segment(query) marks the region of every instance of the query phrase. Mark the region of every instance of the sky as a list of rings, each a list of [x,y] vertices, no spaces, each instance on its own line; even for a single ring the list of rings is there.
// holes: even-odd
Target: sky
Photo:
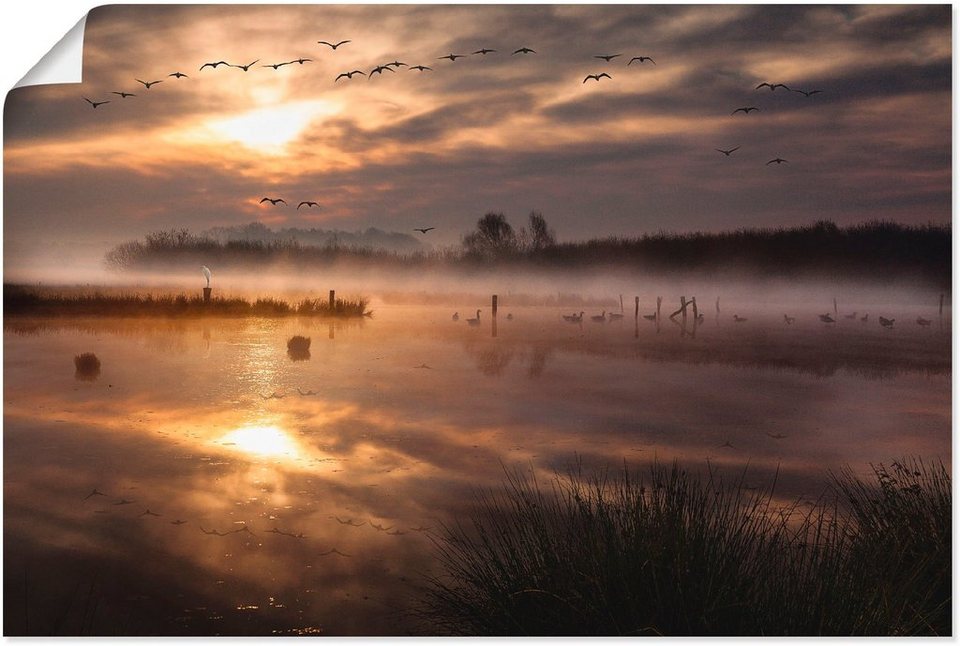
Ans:
[[[271,226],[404,231],[432,226],[428,243],[455,245],[486,211],[501,211],[518,227],[531,210],[541,211],[561,240],[652,232],[793,226],[826,218],[845,225],[878,218],[914,224],[951,220],[951,9],[949,5],[707,5],[530,5],[235,5],[116,5],[93,9],[86,24],[83,84],[26,87],[8,93],[4,114],[4,270],[101,257],[113,244],[172,226],[201,230],[258,221]],[[371,69],[393,60],[433,68],[422,72],[403,66],[379,75],[335,79],[340,72]],[[817,94],[755,87],[763,81]],[[263,66],[304,57],[313,60],[274,69]],[[198,68],[218,60],[249,67]],[[290,205],[260,204],[261,197],[283,197]],[[351,40],[334,51],[317,41]],[[611,78],[583,81],[587,75],[606,72]],[[147,89],[134,79],[164,81]],[[451,53],[467,55],[454,61],[438,58]],[[110,103],[94,108],[83,97]],[[730,157],[716,151],[740,146]],[[309,199],[320,207],[294,207]],[[523,46],[537,53],[511,54]],[[470,55],[483,47],[496,53]],[[621,54],[608,62],[594,57]],[[138,95],[122,99],[115,90]]]

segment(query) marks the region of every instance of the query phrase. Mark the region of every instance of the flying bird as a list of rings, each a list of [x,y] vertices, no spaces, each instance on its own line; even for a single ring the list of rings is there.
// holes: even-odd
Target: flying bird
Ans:
[[[609,62],[614,58],[621,56],[623,54],[614,54],[612,55],[594,55],[593,58],[605,60],[607,62]]]
[[[402,66],[408,66],[408,64],[395,60],[395,61],[390,63],[386,63],[386,66],[391,67],[396,67],[398,68]]]
[[[200,67],[200,71],[206,67],[211,67],[215,69],[220,65],[230,66],[230,64],[225,61],[221,60],[216,62],[208,62],[204,64]]]
[[[375,524],[371,522],[371,526],[379,531],[388,531],[394,528],[392,527],[394,526],[386,527],[386,528],[379,524]]]
[[[98,106],[110,103],[110,100],[96,102],[89,99],[85,97],[83,97],[85,101],[87,101],[95,110]]]
[[[116,506],[131,504],[133,504],[135,501],[128,500],[124,498],[123,497],[120,501],[113,503]]]
[[[417,70],[421,72],[426,71],[432,71],[432,68],[427,66],[421,65],[417,65],[415,66],[411,66],[409,69],[410,71],[415,70]]]
[[[716,151],[721,153],[728,157],[734,152],[739,149],[742,146],[738,146],[734,148],[727,150],[719,149],[715,149]]]
[[[778,87],[782,87],[789,91],[790,89],[789,87],[781,83],[773,84],[768,83],[764,82],[755,87],[755,91],[763,87],[769,87],[772,92]]]
[[[228,64],[228,66],[237,68],[241,69],[245,72],[247,72],[255,63],[259,62],[259,59],[256,60],[246,65],[236,65]]]
[[[779,164],[777,165],[784,163],[790,163],[786,160],[781,158],[776,158],[767,162],[766,165],[768,165],[774,163]]]
[[[318,41],[317,40],[318,44],[323,44],[328,46],[334,51],[340,46],[353,41],[349,40],[343,40],[335,44],[325,41]]]
[[[142,513],[139,515],[142,516],[146,515],[159,517],[162,514],[155,513],[151,511],[147,509]]]
[[[273,70],[277,70],[281,67],[285,65],[289,65],[293,63],[295,61],[287,61],[289,62],[285,62],[276,64],[267,64],[262,66],[265,67],[269,67],[275,69]]]
[[[798,89],[794,90],[790,90],[795,92],[804,94],[805,98],[815,94],[822,93],[822,90],[818,90],[806,91]]]
[[[432,527],[420,526],[416,527],[409,528],[413,531],[420,532],[424,532],[428,531],[433,528]]]
[[[472,52],[472,55],[480,54],[485,56],[486,54],[495,52],[498,50],[492,49],[482,48],[482,49]]]
[[[189,78],[188,75],[178,71],[170,74],[168,74],[168,77],[182,78],[187,77],[185,78]]]
[[[514,51],[512,55],[521,54],[537,53],[536,51],[526,47],[523,47],[519,49]]]
[[[424,228],[416,228],[412,230],[420,232],[425,235],[427,232],[435,229],[435,227],[428,227]]]
[[[373,74],[382,74],[382,72],[386,70],[395,73],[395,70],[391,67],[384,65],[380,66],[376,66],[370,73],[368,78],[372,78]]]
[[[266,202],[270,202],[273,206],[277,205],[277,203],[281,202],[287,204],[283,198],[275,198],[263,197],[259,202],[259,204]]]
[[[98,491],[98,489],[94,488],[83,500],[85,501],[91,497],[96,496],[104,496],[107,495],[103,493]]]
[[[754,111],[759,111],[759,108],[750,106],[752,107],[742,107],[735,110],[730,114],[735,114],[738,112],[744,112],[744,114],[749,114],[749,112]]]
[[[297,63],[301,65],[305,63],[306,62],[312,62],[312,59],[304,58],[301,57],[299,58],[288,62],[288,64]]]
[[[318,203],[314,201],[302,201],[297,205],[297,209],[298,211],[301,206],[306,205],[309,207],[320,207],[319,203]]]
[[[180,525],[185,524],[189,521],[179,520],[181,519],[177,519],[170,522],[174,525]]]
[[[587,75],[584,79],[582,83],[585,84],[588,80],[593,79],[599,82],[600,79],[604,77],[611,79],[613,78],[607,73],[602,73],[598,74]]]
[[[645,61],[649,60],[651,63],[656,64],[656,63],[651,57],[647,56],[640,56],[634,57],[628,62],[628,65],[635,61],[639,61],[641,64]]]
[[[341,73],[335,78],[335,82],[344,77],[351,79],[354,75],[358,74],[363,75],[367,74],[359,70],[353,70],[355,71]]]
[[[443,59],[448,59],[452,61],[450,62],[455,62],[456,58],[466,57],[466,55],[457,55],[452,53],[445,56],[438,57],[438,60]]]
[[[151,86],[164,81],[160,80],[159,80],[147,82],[139,79],[134,79],[138,82],[144,85],[146,89],[150,89]]]
[[[351,555],[341,552],[337,548],[334,548],[318,554],[318,556],[326,556],[332,554],[336,554],[343,557],[351,557]]]
[[[121,91],[119,92],[110,92],[113,94],[121,96],[121,98],[134,97],[138,96],[137,95],[132,93],[128,93]]]
[[[335,517],[338,523],[345,525],[348,525],[352,527],[358,527],[366,524],[366,521],[356,521],[350,518],[344,519],[339,518],[341,517]]]

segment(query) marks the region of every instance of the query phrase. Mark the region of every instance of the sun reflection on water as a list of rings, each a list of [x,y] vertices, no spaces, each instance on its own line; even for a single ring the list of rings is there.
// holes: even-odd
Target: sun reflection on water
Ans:
[[[302,457],[302,451],[297,441],[275,425],[256,425],[238,428],[224,435],[218,442],[222,445],[258,457],[282,457],[293,459]]]

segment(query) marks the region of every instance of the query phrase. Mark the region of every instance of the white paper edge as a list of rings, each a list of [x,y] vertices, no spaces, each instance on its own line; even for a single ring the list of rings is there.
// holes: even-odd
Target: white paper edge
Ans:
[[[14,88],[36,85],[74,83],[82,83],[83,49],[84,32],[87,15],[84,15],[27,73],[15,84]]]

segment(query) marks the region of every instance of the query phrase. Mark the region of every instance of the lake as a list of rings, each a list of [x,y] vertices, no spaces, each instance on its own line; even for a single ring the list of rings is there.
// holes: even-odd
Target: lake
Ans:
[[[869,473],[869,464],[910,456],[951,460],[951,321],[934,318],[930,327],[916,324],[917,310],[891,308],[892,330],[878,326],[876,315],[822,324],[814,311],[800,312],[789,326],[779,308],[743,308],[744,322],[709,311],[701,325],[634,320],[632,309],[618,321],[569,323],[557,307],[502,307],[494,323],[487,303],[460,307],[458,323],[450,320],[454,308],[375,304],[373,318],[350,321],[305,320],[6,319],[4,333],[4,572],[6,633],[15,634],[300,634],[367,635],[431,633],[415,616],[425,575],[437,575],[431,539],[447,526],[468,520],[478,490],[500,486],[506,470],[532,470],[542,483],[578,464],[586,471],[675,461],[761,487],[777,479],[775,495],[784,501],[823,494],[831,469]],[[98,374],[75,374],[74,356],[94,352],[102,363]],[[288,354],[286,340],[295,335],[311,337],[309,357]],[[482,306],[480,326],[463,321]]]

